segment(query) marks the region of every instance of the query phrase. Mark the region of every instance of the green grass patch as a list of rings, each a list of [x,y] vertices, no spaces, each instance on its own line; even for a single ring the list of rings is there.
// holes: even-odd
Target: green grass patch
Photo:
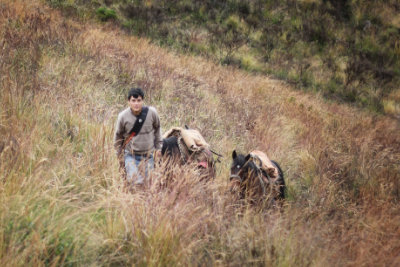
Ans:
[[[112,19],[116,19],[117,17],[116,11],[114,9],[110,9],[106,7],[101,7],[97,9],[96,12],[97,17],[102,21],[107,21]]]

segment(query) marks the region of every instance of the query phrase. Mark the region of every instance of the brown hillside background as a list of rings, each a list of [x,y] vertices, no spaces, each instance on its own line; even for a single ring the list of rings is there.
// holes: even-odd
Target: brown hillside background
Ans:
[[[153,266],[196,265],[333,266],[396,266],[400,261],[400,138],[398,121],[382,115],[375,115],[344,105],[328,103],[320,97],[294,91],[285,83],[262,76],[253,75],[233,68],[220,66],[198,57],[177,55],[150,44],[147,40],[129,36],[112,26],[73,20],[46,6],[40,1],[0,0],[0,19],[0,198],[0,266],[53,265],[83,266],[138,265]],[[146,92],[146,103],[156,107],[161,117],[163,130],[186,124],[199,130],[215,150],[224,155],[218,166],[215,182],[205,184],[196,180],[196,174],[190,168],[176,169],[171,188],[159,189],[158,182],[163,178],[162,169],[155,169],[148,189],[130,194],[124,190],[112,144],[113,130],[117,114],[126,106],[125,92],[131,86],[142,86]],[[250,207],[236,208],[228,190],[228,175],[232,149],[245,153],[253,149],[263,150],[282,167],[288,188],[286,201],[282,209],[259,211]]]

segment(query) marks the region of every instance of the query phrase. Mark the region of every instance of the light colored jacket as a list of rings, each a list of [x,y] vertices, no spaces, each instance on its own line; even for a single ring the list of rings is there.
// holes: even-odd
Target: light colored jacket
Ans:
[[[138,153],[142,154],[147,153],[151,153],[155,149],[161,149],[162,144],[160,120],[157,112],[154,107],[149,106],[149,109],[144,123],[139,133],[131,139],[129,143],[125,146],[125,151],[131,153],[131,154]],[[114,146],[118,156],[122,152],[122,148],[124,141],[129,137],[129,133],[135,123],[137,118],[129,107],[119,113],[117,121],[115,128],[114,139]]]

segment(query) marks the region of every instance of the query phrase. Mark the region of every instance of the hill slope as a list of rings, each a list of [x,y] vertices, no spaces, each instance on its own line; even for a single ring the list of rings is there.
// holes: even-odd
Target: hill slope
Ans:
[[[183,0],[157,0],[135,1],[116,0],[108,1],[48,0],[49,4],[62,10],[67,14],[73,14],[82,18],[95,17],[102,21],[108,21],[136,35],[150,38],[155,43],[172,48],[178,51],[206,56],[222,64],[232,65],[251,72],[271,74],[292,84],[297,88],[310,92],[317,92],[334,101],[350,103],[376,112],[400,116],[400,93],[398,86],[400,79],[400,4],[397,0],[384,1],[366,0],[362,1],[342,0],[308,0],[304,1],[282,0],[249,0],[245,1],[233,0],[216,1],[212,0],[197,1]]]
[[[114,265],[131,264],[162,265],[239,265],[246,264],[269,265],[392,265],[399,261],[400,237],[399,226],[400,169],[400,140],[398,122],[384,116],[374,116],[343,105],[332,103],[294,91],[285,83],[214,64],[198,57],[178,56],[150,44],[148,40],[129,36],[112,27],[74,21],[45,6],[39,1],[11,1],[1,0],[1,48],[0,171],[1,220],[0,263],[5,266],[58,264],[73,265]],[[163,178],[160,168],[154,171],[150,188],[142,192],[125,193],[112,146],[113,127],[117,114],[125,105],[124,93],[135,84],[147,90],[147,104],[155,105],[160,113],[163,129],[187,124],[200,130],[214,149],[224,155],[214,183],[205,185],[196,181],[194,172],[188,169],[175,170],[176,184],[168,190],[158,189],[157,182]],[[282,211],[269,210],[261,213],[250,208],[236,209],[229,194],[228,177],[231,151],[235,149],[245,152],[255,148],[265,151],[283,167],[288,187],[288,199]]]

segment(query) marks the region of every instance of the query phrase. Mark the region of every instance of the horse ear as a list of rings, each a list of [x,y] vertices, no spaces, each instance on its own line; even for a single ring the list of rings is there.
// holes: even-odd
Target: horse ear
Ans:
[[[251,156],[249,153],[245,158],[245,162],[249,161],[249,160]]]
[[[237,156],[236,150],[233,150],[232,154],[232,158],[235,159]]]

